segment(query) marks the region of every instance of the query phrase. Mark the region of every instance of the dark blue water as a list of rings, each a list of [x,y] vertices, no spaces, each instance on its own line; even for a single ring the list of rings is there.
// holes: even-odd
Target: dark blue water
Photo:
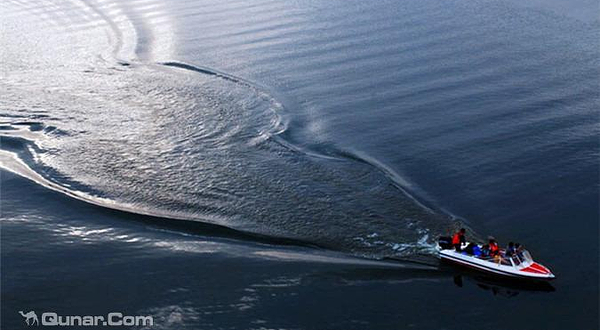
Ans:
[[[580,1],[566,9],[563,3],[475,1],[294,1],[189,2],[175,1],[2,2],[2,97],[0,102],[2,247],[2,328],[26,326],[17,311],[54,311],[67,315],[101,315],[112,311],[155,316],[156,328],[231,329],[482,329],[591,329],[598,326],[598,230],[600,192],[599,59],[597,5]],[[503,245],[510,240],[521,242],[559,277],[549,287],[500,282],[439,265],[434,240],[460,226],[468,226],[470,238],[477,241],[492,233]]]

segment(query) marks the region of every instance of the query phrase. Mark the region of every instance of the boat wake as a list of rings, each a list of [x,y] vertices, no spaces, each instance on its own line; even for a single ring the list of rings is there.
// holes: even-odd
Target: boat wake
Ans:
[[[18,63],[6,63],[12,73],[2,85],[7,92],[2,102],[0,117],[2,145],[0,166],[54,191],[100,207],[138,215],[177,227],[192,227],[271,243],[316,246],[376,259],[391,257],[411,259],[428,258],[435,254],[435,238],[458,221],[436,208],[417,187],[384,163],[364,153],[320,145],[318,149],[305,148],[285,138],[294,127],[289,122],[297,105],[248,80],[210,68],[164,59],[171,55],[161,43],[161,31],[147,32],[149,24],[140,24],[131,9],[113,10],[111,15],[101,13],[108,4],[91,6],[84,10],[90,18],[86,29],[65,32],[62,26],[28,31],[37,43],[21,47],[54,47],[65,40],[88,40],[111,30],[107,43],[113,50],[109,56],[103,47],[66,43],[75,49],[59,52],[37,71],[17,71],[24,66],[40,67],[39,57],[21,57]],[[26,10],[13,12],[8,16],[16,19],[31,18],[31,13]],[[57,15],[55,9],[47,15]]]

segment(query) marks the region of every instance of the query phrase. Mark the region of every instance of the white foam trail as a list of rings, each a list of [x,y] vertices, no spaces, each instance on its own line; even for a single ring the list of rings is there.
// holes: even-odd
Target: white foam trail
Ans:
[[[378,267],[391,268],[423,269],[428,270],[436,270],[437,267],[421,264],[398,261],[389,261],[371,260],[343,255],[327,254],[323,253],[319,254],[315,253],[306,253],[291,251],[265,250],[259,250],[261,251],[256,251],[252,254],[265,258],[274,259],[281,261],[299,261],[314,262],[330,264],[355,265]]]

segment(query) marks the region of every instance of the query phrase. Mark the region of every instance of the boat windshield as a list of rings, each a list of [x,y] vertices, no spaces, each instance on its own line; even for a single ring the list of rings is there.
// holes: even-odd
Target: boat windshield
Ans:
[[[518,255],[513,255],[511,258],[512,262],[514,266],[517,266],[521,264],[521,260]]]
[[[511,261],[514,266],[518,266],[524,263],[527,264],[533,262],[532,258],[528,251],[527,250],[523,250],[516,253],[512,256],[510,258]]]

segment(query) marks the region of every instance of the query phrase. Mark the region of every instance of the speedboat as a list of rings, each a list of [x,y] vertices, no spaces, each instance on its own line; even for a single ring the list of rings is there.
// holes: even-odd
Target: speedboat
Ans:
[[[465,251],[457,252],[452,245],[448,244],[446,238],[441,237],[438,246],[439,255],[441,259],[487,273],[515,279],[546,280],[551,280],[556,277],[548,268],[534,261],[527,250],[522,250],[511,256],[506,256],[505,251],[501,249],[499,256],[495,258],[478,256],[469,254]],[[467,242],[461,245],[463,251],[470,244]]]

